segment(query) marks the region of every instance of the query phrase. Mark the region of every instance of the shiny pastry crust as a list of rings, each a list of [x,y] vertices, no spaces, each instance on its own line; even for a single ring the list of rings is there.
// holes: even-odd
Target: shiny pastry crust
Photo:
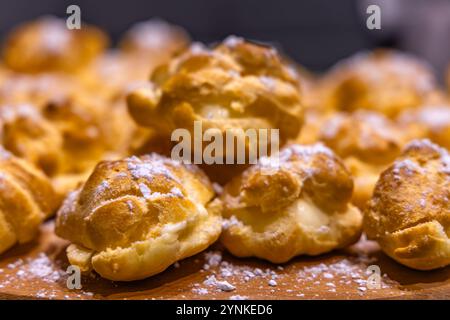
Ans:
[[[212,50],[196,44],[164,66],[156,69],[152,76],[152,81],[147,87],[138,89],[130,93],[127,100],[131,115],[141,125],[155,128],[159,131],[171,134],[174,129],[185,128],[192,130],[195,119],[202,122],[203,131],[211,128],[218,129],[223,133],[228,129],[279,129],[281,142],[298,135],[303,119],[300,99],[298,78],[294,70],[283,63],[275,50],[269,47],[253,44],[236,37],[230,37]]]
[[[28,163],[14,156],[0,147],[0,254],[17,243],[25,243],[31,241],[37,233],[40,224],[55,211],[57,203],[56,195],[49,180],[44,174]]]
[[[407,145],[401,157],[394,162],[380,177],[364,217],[364,229],[368,236],[379,243],[384,252],[400,263],[412,268],[422,270],[428,270],[446,266],[450,263],[450,157],[448,152],[427,140],[416,140]]]
[[[431,140],[435,143],[450,150],[450,104],[444,105],[432,105],[426,106],[401,114],[398,121],[411,133],[409,134],[417,138],[427,138]]]
[[[344,166],[331,150],[320,144],[309,146],[289,145],[279,153],[279,165],[273,162],[275,158],[261,158],[258,164],[249,168],[240,176],[232,180],[224,189],[221,199],[223,215],[225,221],[221,241],[232,254],[241,257],[255,256],[276,263],[283,263],[300,254],[317,255],[338,248],[344,247],[358,240],[361,231],[362,217],[358,209],[352,206],[349,202],[352,195],[353,183],[350,175]]]
[[[353,195],[352,202],[362,209],[372,195],[373,189],[380,173],[401,153],[402,146],[405,144],[406,137],[393,121],[378,113],[366,110],[359,110],[352,113],[337,113],[330,117],[322,126],[319,136],[319,140],[323,142],[337,153],[342,158],[347,167],[355,178],[355,189]]]
[[[6,66],[16,71],[33,73],[49,71],[73,71],[85,65],[101,52],[104,50],[108,43],[107,36],[101,31],[95,27],[84,24],[80,30],[69,30],[64,20],[51,17],[44,17],[20,26],[12,32],[6,40],[3,52],[3,58]]]
[[[200,170],[193,166],[187,166],[156,154],[139,157],[133,157],[122,160],[101,162],[96,168],[82,188],[70,194],[58,212],[56,224],[56,233],[63,238],[70,240],[73,244],[67,250],[69,261],[85,271],[93,269],[103,277],[112,280],[127,281],[141,279],[161,272],[176,261],[195,254],[205,249],[219,237],[221,226],[220,213],[210,207],[214,192],[208,179]]]
[[[338,63],[325,77],[322,84],[324,99],[323,104],[332,109],[351,111],[362,108],[380,112],[390,117],[394,117],[403,110],[416,107],[426,100],[427,95],[432,94],[437,85],[431,69],[426,63],[414,57],[400,52],[385,50],[377,50],[373,52],[363,52]]]

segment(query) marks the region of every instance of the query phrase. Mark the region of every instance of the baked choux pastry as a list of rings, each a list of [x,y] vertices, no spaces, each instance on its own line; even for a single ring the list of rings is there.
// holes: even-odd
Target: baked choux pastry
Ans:
[[[190,42],[189,37],[185,31],[180,27],[168,24],[168,23],[158,19],[151,19],[136,24],[131,27],[120,41],[118,49],[109,50],[97,57],[81,76],[83,82],[89,86],[94,91],[105,95],[114,101],[121,101],[126,93],[131,89],[136,82],[147,82],[150,74],[156,67],[169,61],[173,54],[186,48]]]
[[[4,105],[0,106],[0,135],[1,145],[6,149],[15,155],[26,160],[42,170],[49,176],[53,176],[62,170],[63,157],[62,152],[64,140],[61,134],[56,127],[43,117],[36,107],[29,104],[19,104],[15,105]]]
[[[55,211],[57,203],[55,193],[50,182],[46,176],[32,165],[23,160],[17,158],[7,151],[0,147],[0,253],[2,253],[17,243],[21,244],[31,241],[36,234],[41,223]]]
[[[326,124],[335,114],[335,112],[327,112],[323,110],[315,109],[311,108],[306,110],[304,116],[305,120],[301,132],[295,140],[296,143],[301,144],[312,144],[320,141],[321,136],[321,132]]]
[[[427,140],[415,140],[408,144],[400,157],[386,170],[382,173],[376,185],[374,193],[364,214],[364,230],[368,237],[377,241],[385,253],[403,265],[420,270],[429,270],[443,267],[450,264],[450,241],[449,237],[450,223],[450,156],[447,150],[441,148]]]
[[[224,135],[227,130],[267,129],[279,129],[280,142],[295,138],[299,133],[303,119],[303,109],[300,99],[298,77],[293,69],[284,63],[275,49],[266,46],[254,44],[235,37],[230,37],[211,50],[196,43],[181,54],[173,58],[169,64],[157,68],[152,74],[151,83],[130,93],[127,98],[130,113],[139,125],[154,128],[159,132],[169,135],[177,128],[186,128],[194,135],[194,121],[200,121],[204,132],[210,128],[217,130]],[[250,146],[246,145],[246,151]]]
[[[378,113],[366,110],[359,110],[353,113],[336,113],[323,124],[319,135],[319,139],[336,152],[342,159],[354,177],[355,187],[352,199],[352,202],[359,207],[363,208],[372,195],[373,189],[380,174],[401,152],[402,147],[406,141],[406,137],[393,121]]]
[[[0,87],[0,104],[32,104],[38,106],[43,106],[51,99],[57,100],[76,93],[82,92],[83,88],[80,83],[73,78],[65,74],[48,73],[44,73],[36,75],[12,73],[9,73]]]
[[[234,255],[240,257],[254,256],[276,263],[285,263],[298,254],[316,255],[344,247],[358,240],[361,232],[362,216],[359,210],[350,204],[353,187],[353,182],[349,172],[331,150],[321,144],[309,145],[311,146],[289,145],[282,149],[277,157],[260,158],[258,164],[251,167],[227,184],[220,198],[224,220],[221,242]]]
[[[186,48],[190,42],[190,37],[184,29],[178,26],[172,25],[160,19],[151,19],[139,22],[133,25],[125,34],[119,43],[119,47],[123,52],[146,56],[151,59],[160,60],[156,64],[164,62],[174,54]]]
[[[129,115],[125,104],[116,104],[94,95],[75,79],[61,74],[41,74],[39,75],[16,75],[8,79],[5,84],[0,87],[0,138],[5,148],[17,156],[24,158],[42,169],[48,176],[65,182],[58,184],[58,190],[63,191],[62,186],[76,186],[80,182],[78,178],[84,177],[91,172],[99,161],[109,159],[119,159],[129,154],[129,145],[135,137],[134,132],[139,130]],[[61,175],[69,175],[66,177],[58,177]]]
[[[344,111],[353,111],[357,109],[367,109],[380,112],[389,117],[394,117],[406,109],[410,109],[420,105],[426,100],[427,96],[436,89],[437,83],[430,66],[417,58],[404,53],[388,50],[379,50],[361,53],[340,62],[323,78],[322,85],[323,105],[329,108]]]
[[[100,162],[82,188],[69,194],[57,215],[56,234],[72,242],[67,251],[69,262],[84,271],[94,270],[103,277],[111,280],[128,281],[145,278],[161,272],[176,261],[193,255],[205,249],[218,238],[221,230],[220,210],[213,200],[214,192],[211,184],[206,176],[197,167],[180,163],[156,154],[115,161]]]
[[[427,138],[437,144],[450,150],[450,104],[445,105],[429,105],[421,107],[411,111],[402,113],[399,117],[399,122],[405,129],[410,131],[412,136],[416,138]]]
[[[83,24],[81,29],[75,30],[69,30],[66,25],[66,21],[61,19],[49,16],[45,16],[31,22],[26,23],[16,28],[8,37],[5,42],[3,53],[3,58],[5,65],[13,70],[21,72],[32,73],[55,71],[74,71],[84,66],[105,49],[108,43],[107,36],[101,31],[95,27],[89,25]]]

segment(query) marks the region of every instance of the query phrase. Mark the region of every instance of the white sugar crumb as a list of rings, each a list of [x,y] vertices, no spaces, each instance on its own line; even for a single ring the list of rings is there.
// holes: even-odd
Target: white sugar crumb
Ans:
[[[105,180],[100,183],[100,184],[96,189],[96,193],[100,193],[99,194],[103,193],[108,190],[110,186],[109,185],[108,181]]]
[[[234,215],[229,218],[228,219],[224,218],[222,223],[222,227],[223,229],[227,229],[233,226],[239,226],[243,224],[234,216]]]
[[[144,198],[149,199],[151,198],[152,193],[150,189],[147,185],[143,183],[139,183],[139,189],[141,193],[144,197]]]
[[[223,291],[231,291],[235,290],[235,286],[226,281],[218,281],[217,280],[216,287]]]
[[[146,179],[151,181],[155,176],[162,176],[168,179],[178,181],[169,170],[165,166],[164,162],[161,157],[159,160],[157,157],[150,157],[151,162],[149,161],[143,161],[137,157],[128,158],[129,163],[128,164],[128,169],[134,179]]]
[[[222,261],[222,253],[218,251],[213,251],[215,252],[209,252],[205,253],[205,256],[206,262],[203,267],[206,270],[210,269],[212,267],[217,267]]]
[[[174,268],[179,268],[180,267],[180,263],[178,262],[176,262],[173,264]]]
[[[221,195],[223,191],[223,187],[219,184],[217,183],[213,183],[212,185],[214,190],[216,194]]]
[[[272,279],[268,281],[268,285],[273,287],[277,286],[277,282],[274,280]]]
[[[218,281],[214,275],[212,275],[208,277],[207,278],[203,283],[205,285],[214,287],[222,291],[226,291],[227,292],[235,290],[235,286],[234,286],[227,281]]]
[[[184,196],[182,192],[179,188],[175,187],[171,188],[170,192],[173,196],[181,198],[185,197]]]
[[[276,82],[275,81],[272,77],[264,76],[260,76],[259,78],[262,84],[269,90],[274,90],[276,86]]]
[[[208,289],[204,288],[194,288],[193,287],[192,292],[200,295],[205,295],[209,294],[209,293]]]
[[[250,299],[246,296],[237,295],[233,295],[231,296],[230,296],[229,300],[247,300]]]

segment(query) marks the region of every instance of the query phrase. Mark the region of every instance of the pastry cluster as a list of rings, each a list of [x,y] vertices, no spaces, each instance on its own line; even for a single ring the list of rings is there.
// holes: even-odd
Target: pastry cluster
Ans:
[[[56,213],[55,233],[70,242],[67,248],[68,262],[86,272],[94,271],[104,278],[116,281],[138,280],[160,273],[176,262],[200,252],[217,241],[236,257],[255,257],[275,263],[285,263],[299,255],[318,255],[348,246],[358,241],[362,232],[378,243],[385,253],[403,265],[424,271],[450,265],[450,185],[450,100],[446,91],[440,88],[430,67],[424,62],[410,55],[390,50],[361,53],[342,61],[322,76],[314,75],[267,45],[232,36],[213,46],[191,43],[188,34],[181,28],[159,20],[144,21],[130,28],[115,49],[110,49],[107,35],[95,26],[86,25],[80,30],[68,30],[63,20],[45,17],[18,27],[5,40],[0,63],[0,252],[33,239],[41,223]],[[279,133],[276,151],[271,150],[272,141],[257,137],[257,148],[268,147],[272,153],[258,155],[256,163],[195,165],[170,158],[174,143],[171,136],[176,129],[185,129],[195,139],[195,126],[199,122],[203,131],[213,129],[225,142],[227,132],[232,131],[244,140],[246,155],[254,145],[238,135],[249,130],[274,130]],[[238,157],[227,148],[218,158]],[[199,150],[204,152],[207,147],[202,140]]]

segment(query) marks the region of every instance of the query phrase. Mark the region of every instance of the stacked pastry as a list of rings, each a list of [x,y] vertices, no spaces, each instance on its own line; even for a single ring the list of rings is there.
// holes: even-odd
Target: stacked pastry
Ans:
[[[195,139],[194,125],[196,121],[201,123],[204,132],[210,129],[216,130],[225,142],[227,132],[242,133],[249,129],[278,129],[281,145],[298,136],[303,120],[303,109],[298,88],[299,78],[292,68],[281,59],[276,50],[270,47],[254,44],[235,37],[229,37],[222,43],[212,49],[196,43],[176,57],[171,62],[156,69],[152,75],[150,83],[131,92],[127,98],[130,112],[132,116],[138,124],[158,131],[168,141],[172,132],[178,128],[185,128],[191,132],[191,137]],[[202,166],[215,181],[224,183],[243,169],[246,165],[206,165]],[[246,154],[249,154],[263,142],[259,139],[256,147],[244,141]],[[223,152],[220,156],[225,160],[228,149],[223,145]],[[272,139],[268,139],[267,144],[264,148],[270,149]],[[237,136],[237,140],[246,141],[244,137]],[[197,152],[203,152],[205,145]]]
[[[118,49],[107,49],[108,38],[101,30],[87,25],[80,30],[69,31],[63,22],[54,18],[43,18],[17,28],[7,39],[0,68],[0,141],[4,149],[0,153],[0,253],[14,245],[32,240],[42,222],[57,212],[55,234],[70,241],[67,251],[69,262],[85,272],[95,271],[104,278],[121,281],[137,280],[160,273],[177,261],[196,254],[219,240],[230,253],[238,257],[257,257],[275,263],[284,263],[299,255],[317,255],[348,246],[357,241],[363,231],[396,261],[412,268],[429,270],[450,264],[449,227],[450,167],[448,150],[450,138],[450,106],[447,93],[440,89],[429,66],[415,57],[394,51],[379,51],[359,54],[340,63],[322,77],[313,76],[269,46],[231,37],[214,46],[189,45],[189,38],[183,30],[158,20],[142,22],[130,29],[121,41]],[[195,140],[195,126],[199,123],[204,131],[211,129],[224,141],[231,130],[243,142],[245,154],[253,153],[255,146],[240,135],[247,130],[278,130],[279,139],[276,143],[257,136],[256,146],[274,152],[258,155],[257,163],[229,164],[224,160],[237,160],[237,154],[223,146],[219,163],[195,165],[169,158],[174,144],[171,134],[177,129],[186,129]],[[205,152],[208,146],[203,143],[194,152]],[[224,188],[213,188],[214,183],[221,183]],[[189,163],[197,156],[189,154]]]
[[[5,209],[12,206],[12,194],[18,194],[16,201],[20,202],[23,193],[32,198],[36,203],[28,223],[24,218],[24,224],[29,227],[24,232],[21,222],[17,223],[12,209],[7,213],[2,213],[2,251],[13,243],[29,241],[36,233],[39,222],[54,214],[66,195],[84,183],[98,162],[107,159],[119,159],[128,155],[133,143],[147,138],[148,133],[135,125],[128,113],[123,95],[133,82],[145,80],[151,68],[169,58],[172,53],[187,44],[188,38],[183,30],[160,21],[144,22],[127,33],[118,52],[106,50],[109,38],[100,29],[86,24],[79,30],[68,30],[65,21],[52,17],[44,17],[18,27],[5,40],[0,67],[0,143],[14,157],[18,157],[27,174],[21,174],[16,184],[25,191],[12,193],[9,182],[17,176],[13,175],[3,191],[8,199],[4,201]],[[38,198],[30,188],[39,188],[34,180],[49,184],[41,188],[46,195]],[[41,206],[46,215],[36,213]],[[139,60],[139,66],[128,62]],[[26,217],[28,211],[24,210],[22,217]],[[112,61],[111,56],[121,56]],[[46,191],[50,187],[52,194]]]

